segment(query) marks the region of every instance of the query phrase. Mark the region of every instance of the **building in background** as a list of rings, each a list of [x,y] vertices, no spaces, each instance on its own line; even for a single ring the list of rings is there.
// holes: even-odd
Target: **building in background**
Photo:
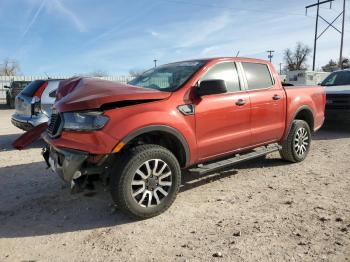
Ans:
[[[298,86],[299,85],[317,85],[323,81],[330,73],[328,72],[308,71],[306,70],[300,70],[296,71],[287,71],[286,74],[285,82]]]

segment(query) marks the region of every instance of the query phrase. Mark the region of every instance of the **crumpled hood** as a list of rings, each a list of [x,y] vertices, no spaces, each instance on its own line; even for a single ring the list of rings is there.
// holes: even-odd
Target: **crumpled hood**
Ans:
[[[125,101],[154,100],[160,100],[168,98],[171,94],[170,92],[164,92],[152,89],[133,86],[110,81],[93,78],[74,78],[68,80],[62,81],[57,91],[57,99],[54,107],[60,112],[75,111],[79,111],[93,109],[97,109],[104,105],[116,102]]]

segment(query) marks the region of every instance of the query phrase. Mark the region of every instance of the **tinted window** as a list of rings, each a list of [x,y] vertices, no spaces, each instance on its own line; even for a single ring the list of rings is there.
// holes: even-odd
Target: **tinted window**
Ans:
[[[248,89],[252,90],[253,89],[259,89],[271,87],[273,84],[270,72],[267,66],[268,65],[256,63],[242,63],[243,68],[244,68],[248,83]]]
[[[346,85],[350,85],[350,71],[342,71],[338,72],[335,72],[331,74],[323,81],[321,85],[324,86],[333,86]]]
[[[238,75],[235,63],[231,62],[223,62],[213,66],[202,78],[201,81],[206,80],[224,80],[226,83],[226,87],[229,92],[240,91],[240,87]]]
[[[34,80],[36,81],[32,81],[29,85],[27,85],[21,93],[22,94],[27,96],[32,97],[39,88],[45,81],[43,80]]]

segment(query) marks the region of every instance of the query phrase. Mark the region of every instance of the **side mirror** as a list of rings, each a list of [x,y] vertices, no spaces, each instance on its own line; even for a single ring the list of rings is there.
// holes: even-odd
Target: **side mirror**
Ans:
[[[5,85],[4,88],[9,89],[10,89],[10,87]]]
[[[227,89],[226,84],[224,80],[203,80],[205,81],[201,81],[199,86],[197,87],[196,91],[197,95],[201,97],[204,96],[209,95],[226,93],[227,91]]]

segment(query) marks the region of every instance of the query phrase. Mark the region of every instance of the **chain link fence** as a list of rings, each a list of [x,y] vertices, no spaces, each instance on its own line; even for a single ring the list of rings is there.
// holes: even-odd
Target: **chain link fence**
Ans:
[[[6,104],[6,91],[9,90],[4,87],[6,86],[10,86],[12,81],[28,81],[30,82],[36,80],[43,79],[43,80],[47,79],[47,76],[0,76],[0,104]],[[126,83],[134,78],[130,76],[107,76],[105,77],[98,77],[98,78],[122,83]],[[71,77],[71,76],[52,76],[49,78],[54,79],[67,79]]]

